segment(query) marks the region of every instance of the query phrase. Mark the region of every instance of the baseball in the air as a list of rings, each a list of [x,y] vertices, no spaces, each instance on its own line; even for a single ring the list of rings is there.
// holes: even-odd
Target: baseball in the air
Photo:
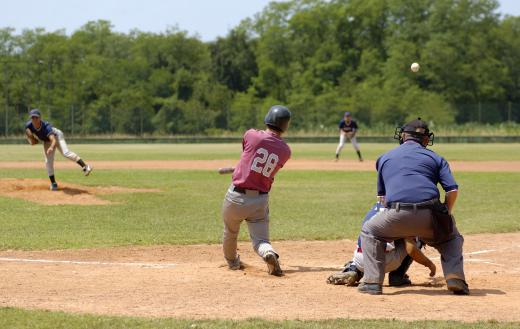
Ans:
[[[415,63],[412,63],[410,68],[412,72],[418,72],[420,68],[420,65],[419,64],[414,62]]]

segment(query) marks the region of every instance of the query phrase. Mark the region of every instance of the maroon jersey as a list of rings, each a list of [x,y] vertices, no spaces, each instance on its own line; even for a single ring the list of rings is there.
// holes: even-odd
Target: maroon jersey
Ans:
[[[243,141],[243,151],[239,162],[235,168],[232,178],[233,184],[238,187],[246,189],[257,190],[261,192],[269,192],[275,176],[278,171],[287,161],[290,157],[291,151],[289,147],[282,138],[271,132],[251,129],[244,134]]]

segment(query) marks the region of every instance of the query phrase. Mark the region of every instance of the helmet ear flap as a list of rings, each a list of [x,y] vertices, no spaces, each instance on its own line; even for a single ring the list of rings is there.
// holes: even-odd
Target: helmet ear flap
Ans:
[[[433,132],[432,132],[428,134],[429,142],[428,141],[428,146],[432,146],[434,143],[434,137],[435,137]]]
[[[398,140],[401,145],[403,142],[403,138],[402,136],[404,129],[403,127],[396,127],[394,134],[394,139]]]

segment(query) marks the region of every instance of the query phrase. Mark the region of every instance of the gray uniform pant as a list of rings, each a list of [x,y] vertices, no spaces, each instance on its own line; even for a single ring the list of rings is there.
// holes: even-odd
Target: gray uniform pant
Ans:
[[[448,240],[442,243],[436,243],[433,234],[433,218],[431,209],[387,209],[379,213],[364,224],[362,230],[361,237],[363,254],[364,258],[364,282],[382,284],[385,276],[385,253],[386,241],[409,237],[418,237],[438,250],[441,256],[441,263],[445,279],[450,279],[455,278],[465,280],[463,265],[463,260],[462,249],[464,240],[458,231],[455,225],[453,231]]]
[[[401,239],[394,242],[395,248],[391,250],[384,253],[385,257],[384,266],[384,272],[386,273],[391,272],[395,270],[400,267],[403,261],[408,254],[407,253],[404,240]],[[365,262],[363,252],[359,252],[355,250],[353,260],[352,258],[353,263],[359,271],[364,272],[364,267]]]
[[[224,224],[223,243],[223,250],[225,258],[229,264],[233,263],[237,256],[237,239],[242,221],[246,221],[254,250],[260,257],[264,257],[268,251],[274,251],[269,240],[269,219],[268,194],[260,194],[255,191],[249,191],[245,194],[233,191],[233,185],[231,185],[226,194],[223,204],[222,212]]]
[[[54,175],[54,158],[56,149],[58,149],[62,155],[72,161],[76,162],[80,160],[80,157],[75,153],[69,150],[62,131],[56,128],[52,128],[55,135],[56,141],[56,146],[54,150],[50,154],[46,154],[48,149],[51,145],[50,141],[44,143],[44,152],[46,167],[49,176]]]

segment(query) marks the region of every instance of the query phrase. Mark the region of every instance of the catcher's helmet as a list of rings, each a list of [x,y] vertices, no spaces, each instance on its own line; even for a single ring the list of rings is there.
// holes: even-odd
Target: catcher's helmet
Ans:
[[[422,144],[424,137],[428,137],[428,145],[433,145],[434,138],[434,134],[430,132],[427,123],[420,118],[413,120],[401,127],[397,127],[394,134],[394,139],[398,139],[401,145],[404,141],[403,137],[403,133],[409,134],[410,138],[418,141]]]
[[[280,105],[273,105],[269,110],[265,117],[264,122],[270,128],[280,132],[284,132],[288,129],[288,124],[291,118],[291,113],[287,107]]]

